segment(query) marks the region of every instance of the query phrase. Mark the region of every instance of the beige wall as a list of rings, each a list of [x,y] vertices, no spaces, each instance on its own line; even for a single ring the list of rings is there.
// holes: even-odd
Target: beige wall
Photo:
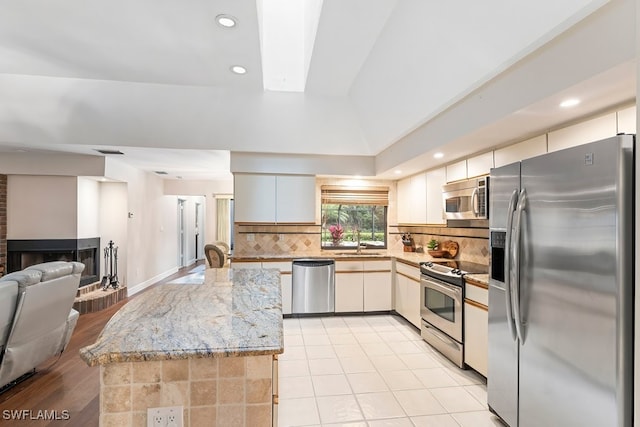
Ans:
[[[77,203],[77,177],[58,176],[9,175],[7,182],[7,239],[77,239],[77,224],[78,220]]]

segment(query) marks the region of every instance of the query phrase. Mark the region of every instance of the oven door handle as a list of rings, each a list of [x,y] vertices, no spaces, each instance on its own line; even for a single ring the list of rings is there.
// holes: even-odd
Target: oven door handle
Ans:
[[[459,302],[462,296],[462,288],[454,285],[449,285],[441,284],[435,281],[428,279],[422,279],[425,287],[431,288],[440,292],[450,297]]]

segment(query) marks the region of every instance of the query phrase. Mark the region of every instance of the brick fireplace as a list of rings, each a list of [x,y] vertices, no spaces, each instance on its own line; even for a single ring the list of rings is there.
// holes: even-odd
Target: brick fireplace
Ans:
[[[85,267],[80,280],[80,287],[91,284],[99,280],[99,256],[100,238],[72,239],[48,239],[38,240],[34,239],[24,240],[8,240],[6,244],[7,248],[7,272],[19,271],[29,266],[45,262],[56,261],[75,261],[83,263]]]

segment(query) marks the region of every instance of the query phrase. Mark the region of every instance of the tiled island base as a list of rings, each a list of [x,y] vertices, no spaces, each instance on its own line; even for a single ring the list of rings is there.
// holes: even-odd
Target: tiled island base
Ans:
[[[277,373],[277,360],[272,355],[218,358],[198,358],[178,360],[115,363],[101,366],[100,403],[100,427],[128,426],[147,427],[147,408],[175,406],[183,406],[184,426],[222,426],[226,427],[243,426],[259,427],[275,425],[273,403],[277,391],[272,379]]]

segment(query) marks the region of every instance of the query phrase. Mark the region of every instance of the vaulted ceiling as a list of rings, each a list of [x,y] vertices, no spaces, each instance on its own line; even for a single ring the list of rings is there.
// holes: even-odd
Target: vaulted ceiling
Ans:
[[[635,5],[633,0],[443,1],[419,0],[323,0],[304,92],[267,91],[263,89],[260,0],[144,0],[134,1],[63,0],[52,2],[34,0],[0,1],[0,16],[0,150],[48,150],[95,154],[95,148],[119,148],[137,166],[150,170],[171,166],[177,175],[202,178],[206,170],[221,169],[219,151],[259,153],[374,156],[379,175],[403,163],[417,170],[428,163],[410,164],[433,149],[459,145],[458,155],[487,148],[635,98]],[[589,105],[560,117],[554,111],[556,97],[577,87],[598,94]],[[236,28],[229,30],[216,24],[216,15],[231,14],[239,20]],[[237,63],[247,68],[247,74],[237,76],[228,69]],[[553,58],[553,49],[577,54],[575,58]],[[489,105],[475,104],[481,92],[494,97]],[[519,87],[518,73],[529,76],[527,87]],[[530,74],[538,69],[554,70],[547,74]],[[591,63],[569,63],[587,59],[591,48]],[[528,108],[538,112],[521,119]],[[535,63],[548,52],[543,64]]]

